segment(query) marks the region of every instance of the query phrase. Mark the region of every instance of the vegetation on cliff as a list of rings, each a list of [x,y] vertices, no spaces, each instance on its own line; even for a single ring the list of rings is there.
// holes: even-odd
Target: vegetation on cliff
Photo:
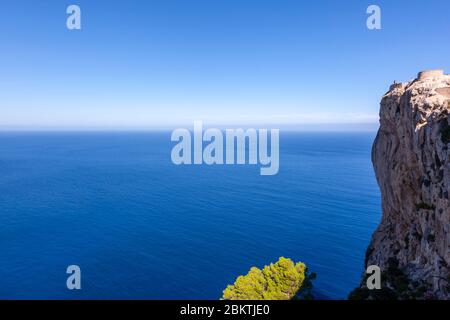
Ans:
[[[315,277],[315,274],[308,274],[306,265],[300,262],[295,263],[290,259],[282,257],[276,262],[264,267],[262,270],[253,266],[247,275],[238,277],[234,284],[229,286],[224,290],[222,298],[226,300],[288,300],[296,298],[312,298],[311,292],[312,286],[312,281]]]
[[[381,290],[369,290],[366,286],[362,286],[353,290],[349,295],[349,300],[402,300],[433,299],[434,297],[426,294],[426,285],[418,281],[413,281],[409,279],[406,273],[399,268],[399,263],[397,259],[392,257],[388,261],[388,266],[386,270],[381,272]],[[363,278],[363,283],[367,281],[367,276]]]

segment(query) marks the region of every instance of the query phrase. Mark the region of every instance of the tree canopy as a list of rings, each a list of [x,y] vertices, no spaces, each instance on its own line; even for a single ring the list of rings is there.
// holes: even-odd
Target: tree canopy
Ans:
[[[238,277],[233,285],[227,286],[223,293],[223,300],[289,300],[294,298],[301,288],[307,278],[307,269],[305,264],[300,262],[295,263],[290,259],[282,257],[276,262],[266,266],[261,270],[255,267],[251,268],[247,275]]]

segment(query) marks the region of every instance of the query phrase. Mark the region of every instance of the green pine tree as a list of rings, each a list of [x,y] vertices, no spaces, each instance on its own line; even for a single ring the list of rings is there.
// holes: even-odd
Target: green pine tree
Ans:
[[[247,275],[238,277],[234,284],[229,286],[224,290],[222,299],[227,300],[289,300],[295,298],[297,294],[304,284],[308,283],[308,288],[310,288],[310,282],[308,278],[306,265],[300,262],[295,263],[290,259],[282,257],[277,262],[264,267],[262,271],[256,267],[252,267]]]

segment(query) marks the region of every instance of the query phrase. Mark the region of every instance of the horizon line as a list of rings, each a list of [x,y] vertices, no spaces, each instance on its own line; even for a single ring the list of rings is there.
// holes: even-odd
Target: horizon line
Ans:
[[[0,128],[0,133],[103,133],[133,133],[170,132],[174,130],[182,128],[193,132],[193,128],[187,127],[171,127],[159,128],[155,127],[149,128],[130,128],[110,127],[72,128],[53,128],[48,127],[44,128]],[[257,130],[264,129],[272,130],[277,129],[284,132],[312,132],[310,133],[319,132],[377,132],[379,128],[379,125],[375,126],[362,127],[358,126],[342,126],[332,127],[328,126],[320,126],[315,128],[311,127],[291,127],[269,126],[264,127],[256,126],[239,126],[219,127],[215,127],[220,130],[255,129]],[[203,131],[214,128],[214,127],[204,127]]]

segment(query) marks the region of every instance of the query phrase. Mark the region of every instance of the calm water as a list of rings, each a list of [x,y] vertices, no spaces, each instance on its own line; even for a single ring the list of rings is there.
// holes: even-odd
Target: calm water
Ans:
[[[174,166],[170,160],[171,143],[169,133],[0,133],[0,298],[124,298],[167,299],[218,299],[225,287],[252,266],[260,267],[283,256],[305,262],[318,276],[315,286],[321,298],[345,298],[350,290],[357,285],[362,271],[365,250],[371,235],[380,218],[380,197],[370,161],[370,150],[374,135],[366,133],[339,134],[281,133],[280,173],[276,176],[259,176],[259,166]],[[75,263],[82,268],[82,291],[75,292],[66,290],[66,267]]]

